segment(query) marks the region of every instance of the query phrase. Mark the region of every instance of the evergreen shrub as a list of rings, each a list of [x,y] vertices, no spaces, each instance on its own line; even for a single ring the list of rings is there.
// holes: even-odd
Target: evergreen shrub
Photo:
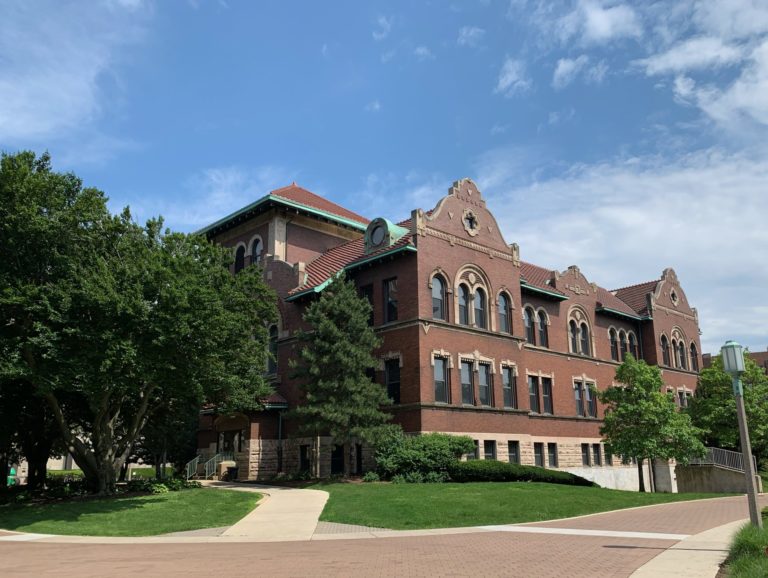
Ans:
[[[394,430],[378,442],[375,455],[378,471],[383,478],[394,480],[394,476],[406,476],[410,474],[413,481],[418,481],[418,474],[421,474],[421,482],[431,472],[446,474],[450,466],[458,462],[461,456],[475,451],[474,441],[467,436],[457,436],[439,433],[434,433],[415,436],[406,436],[400,431]]]
[[[501,482],[524,481],[550,483],[580,486],[595,486],[595,484],[579,476],[566,472],[538,467],[521,465],[491,460],[471,460],[464,462],[456,462],[450,467],[448,472],[452,481],[463,483],[468,482]]]

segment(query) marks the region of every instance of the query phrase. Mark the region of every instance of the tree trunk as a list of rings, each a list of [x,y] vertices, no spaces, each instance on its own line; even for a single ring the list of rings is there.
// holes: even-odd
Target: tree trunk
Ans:
[[[648,458],[649,468],[649,486],[652,493],[656,493],[655,469],[655,463],[653,458]]]
[[[344,464],[344,477],[348,479],[351,475],[351,469],[353,461],[352,450],[352,445],[349,441],[345,441],[344,446],[345,463]]]
[[[318,479],[320,478],[320,474],[321,470],[320,465],[321,443],[320,435],[319,434],[316,436],[315,445],[316,450],[315,453],[315,465],[314,463],[315,468],[314,477]]]
[[[7,492],[7,485],[10,468],[8,461],[8,455],[4,453],[0,453],[0,494]]]
[[[127,461],[126,461],[120,469],[120,473],[119,475],[118,482],[125,482],[126,480],[129,465]]]
[[[638,457],[637,464],[639,480],[639,492],[645,492],[644,476],[643,465],[643,459],[639,458]]]

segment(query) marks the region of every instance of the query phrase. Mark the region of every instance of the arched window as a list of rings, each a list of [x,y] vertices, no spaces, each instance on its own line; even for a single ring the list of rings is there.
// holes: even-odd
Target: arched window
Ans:
[[[251,250],[251,264],[256,264],[260,263],[261,259],[262,251],[262,244],[260,238],[255,238],[252,243]]]
[[[445,320],[445,286],[441,278],[435,275],[432,280],[432,316],[436,319]]]
[[[475,326],[484,329],[487,327],[486,314],[486,299],[485,292],[480,288],[475,289],[474,304],[474,316]]]
[[[669,343],[666,336],[662,334],[661,339],[662,361],[663,365],[668,367],[671,366]]]
[[[538,342],[539,346],[544,347],[548,347],[548,335],[547,318],[546,314],[543,310],[539,310],[537,314],[538,336]]]
[[[628,345],[626,333],[622,329],[619,333],[619,338],[621,358],[622,362],[626,358],[626,354],[628,350]]]
[[[237,249],[235,255],[234,273],[239,273],[244,268],[245,264],[245,247],[241,244]]]
[[[619,361],[619,352],[617,336],[615,329],[611,328],[609,331],[609,336],[611,355],[611,359],[615,361]]]
[[[532,307],[526,307],[524,310],[524,318],[526,337],[526,341],[534,346],[536,342],[535,336],[534,319],[534,313]]]
[[[635,359],[638,359],[638,352],[637,341],[634,333],[629,332],[629,351]]]
[[[272,325],[269,329],[268,355],[267,364],[267,374],[275,374],[277,371],[277,359],[278,351],[277,347],[278,329],[276,325]]]
[[[572,353],[579,353],[579,335],[577,323],[574,319],[569,322],[569,333],[571,349]]]
[[[687,354],[685,345],[682,340],[678,342],[679,357],[680,367],[685,370],[687,370]]]
[[[459,315],[459,323],[463,325],[469,325],[469,311],[468,307],[469,303],[469,291],[466,285],[462,284],[459,287],[458,295]]]
[[[672,351],[674,363],[674,367],[679,368],[681,367],[680,355],[680,351],[678,346],[678,342],[673,338],[671,342]]]
[[[580,328],[581,330],[581,354],[587,356],[591,356],[590,338],[589,333],[589,329],[586,323],[582,323]]]
[[[506,295],[502,293],[499,295],[498,302],[499,330],[505,333],[511,333],[509,301]]]
[[[697,349],[695,343],[691,342],[690,349],[691,369],[697,373],[699,371],[699,367],[698,354]]]

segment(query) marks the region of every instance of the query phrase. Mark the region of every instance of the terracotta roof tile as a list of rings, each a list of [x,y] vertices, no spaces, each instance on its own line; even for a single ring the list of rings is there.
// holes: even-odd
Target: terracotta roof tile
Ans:
[[[599,306],[631,315],[637,315],[636,311],[626,303],[617,297],[611,292],[599,286],[597,288],[597,302]]]
[[[625,303],[635,312],[640,315],[648,315],[647,301],[646,296],[655,290],[658,281],[649,281],[615,290],[611,292],[619,299]]]
[[[553,271],[527,262],[521,261],[521,274],[522,276],[528,284],[554,293],[564,295],[561,291],[550,285],[548,282],[553,276]]]
[[[299,186],[295,182],[290,185],[270,192],[271,195],[285,199],[289,201],[310,207],[366,225],[370,222],[370,220]]]

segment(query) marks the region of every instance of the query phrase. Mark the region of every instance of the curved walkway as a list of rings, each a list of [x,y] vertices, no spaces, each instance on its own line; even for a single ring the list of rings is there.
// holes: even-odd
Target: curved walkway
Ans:
[[[260,492],[266,495],[257,508],[235,525],[206,536],[162,536],[142,538],[106,538],[0,533],[0,556],[6,576],[44,575],[62,567],[79,575],[133,576],[137,573],[157,574],[223,571],[232,576],[250,575],[255,567],[260,573],[278,576],[312,575],[321,576],[369,574],[376,576],[427,575],[588,576],[633,576],[639,578],[671,576],[715,577],[732,535],[746,520],[748,513],[745,497],[720,498],[643,507],[546,522],[511,525],[405,531],[386,530],[317,521],[328,496],[327,492],[245,484],[213,483],[214,487]],[[761,506],[768,506],[768,496],[761,496]]]

